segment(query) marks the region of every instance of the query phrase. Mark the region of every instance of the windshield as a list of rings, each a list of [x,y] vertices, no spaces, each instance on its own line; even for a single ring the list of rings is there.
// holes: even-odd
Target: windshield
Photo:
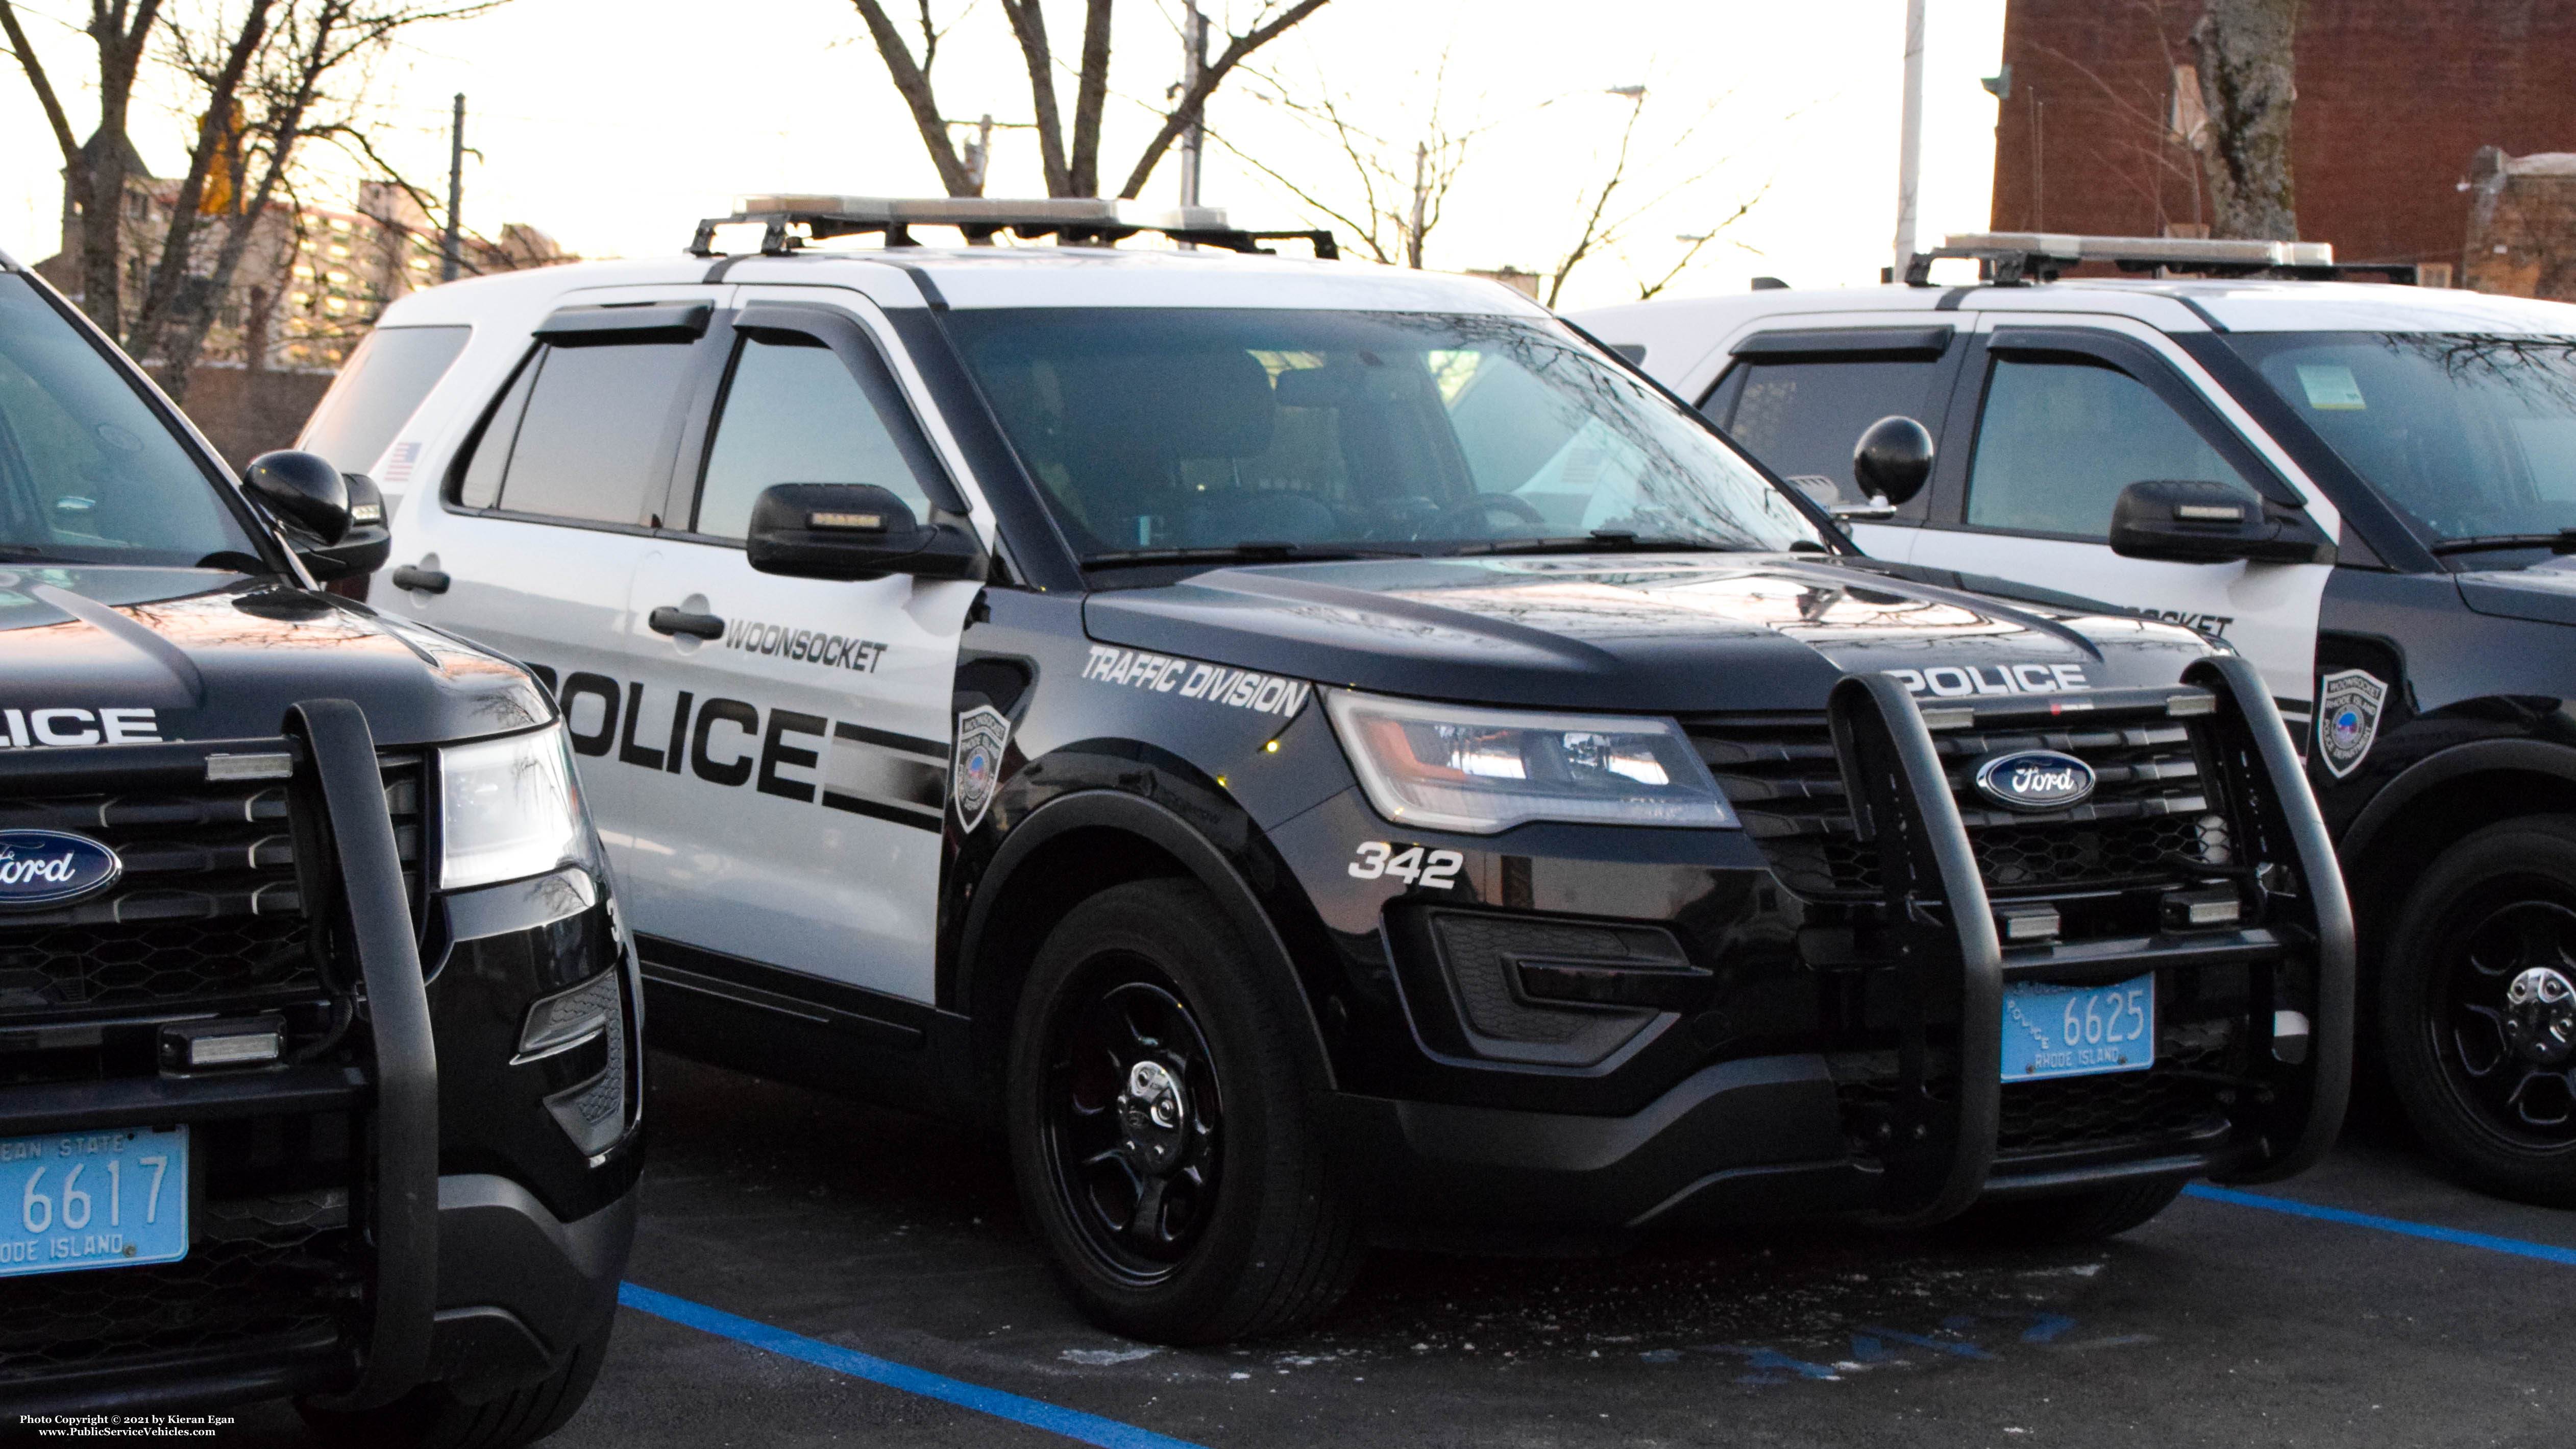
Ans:
[[[219,498],[207,474],[121,374],[21,276],[0,275],[0,564],[50,561],[192,567],[217,552],[257,557],[257,547]]]
[[[2512,335],[2334,333],[2236,334],[2232,336],[2270,383],[2352,468],[2440,543],[2551,535],[2576,525],[2576,339]]]
[[[1297,553],[1426,553],[1571,540],[1587,544],[1670,543],[1774,551],[1819,543],[1819,533],[1753,467],[1689,414],[1558,328],[1509,317],[1264,310],[1120,309],[958,310],[948,318],[970,364],[1077,551],[1095,563],[1145,551],[1290,544]]]

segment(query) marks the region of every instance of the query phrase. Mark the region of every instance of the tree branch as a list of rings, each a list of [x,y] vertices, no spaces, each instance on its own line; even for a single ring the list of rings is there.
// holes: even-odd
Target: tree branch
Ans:
[[[1069,168],[1072,195],[1096,196],[1099,189],[1099,146],[1103,112],[1108,90],[1113,0],[1088,0],[1081,57]]]
[[[1121,199],[1137,198],[1163,156],[1182,132],[1199,120],[1208,98],[1239,62],[1322,7],[1328,0],[1295,0],[1288,9],[1266,24],[1258,24],[1244,35],[1230,35],[1224,52],[1204,69],[1176,107],[1170,111],[1118,193]]]
[[[951,141],[933,91],[926,63],[916,62],[908,46],[886,12],[881,0],[852,0],[867,27],[891,79],[913,115],[916,127],[949,196],[976,195],[976,187]],[[927,4],[924,0],[923,19],[930,59],[935,59],[936,33],[929,30]]]
[[[1030,83],[1045,183],[1049,197],[1073,195],[1073,184],[1066,157],[1060,110],[1054,86],[1052,53],[1045,29],[1042,0],[999,0],[1019,44]]]

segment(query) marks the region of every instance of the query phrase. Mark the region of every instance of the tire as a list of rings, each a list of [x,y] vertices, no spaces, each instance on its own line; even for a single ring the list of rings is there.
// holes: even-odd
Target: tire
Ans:
[[[1034,961],[1015,1019],[1008,1066],[1008,1141],[1020,1196],[1068,1293],[1094,1322],[1129,1337],[1173,1345],[1214,1343],[1284,1331],[1316,1319],[1345,1293],[1363,1251],[1354,1215],[1335,1187],[1303,1093],[1294,1033],[1304,1028],[1287,982],[1264,983],[1212,897],[1193,881],[1149,880],[1112,887],[1078,905],[1051,932]]]
[[[2479,829],[2443,853],[2417,881],[2378,964],[2378,1008],[2382,1053],[2391,1084],[2412,1126],[2465,1180],[2492,1193],[2545,1205],[2576,1208],[2576,816],[2534,816]]]
[[[375,1449],[516,1449],[549,1436],[570,1420],[587,1398],[606,1355],[613,1328],[613,1318],[591,1338],[577,1345],[564,1364],[548,1378],[475,1405],[462,1402],[443,1384],[424,1385],[389,1404],[359,1412],[338,1412],[299,1401],[296,1408],[308,1424],[324,1442]]]
[[[2161,1213],[2180,1196],[2184,1183],[2177,1179],[2159,1179],[2117,1185],[2065,1195],[1980,1202],[1944,1226],[1945,1233],[1984,1246],[2055,1246],[2099,1241],[2139,1227]]]

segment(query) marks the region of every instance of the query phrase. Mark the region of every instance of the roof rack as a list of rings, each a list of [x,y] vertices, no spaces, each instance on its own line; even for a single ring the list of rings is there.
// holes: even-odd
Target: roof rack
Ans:
[[[1111,245],[1142,232],[1239,253],[1273,254],[1261,241],[1304,240],[1318,260],[1338,260],[1341,253],[1330,230],[1249,231],[1231,226],[1222,208],[1192,207],[1148,213],[1116,198],[1005,199],[976,197],[913,199],[817,195],[760,195],[741,198],[735,215],[701,220],[689,248],[691,256],[714,257],[713,234],[717,227],[735,224],[763,224],[762,255],[785,256],[816,240],[881,232],[888,247],[918,246],[910,234],[913,226],[955,227],[973,245],[1006,230],[1023,240],[1053,236],[1070,245]]]
[[[1930,287],[1929,270],[1934,259],[1965,258],[1978,260],[1980,283],[2005,287],[2057,280],[2065,267],[2085,262],[2108,262],[2125,272],[2175,272],[2220,277],[2257,277],[2303,280],[2334,280],[2353,275],[2377,275],[2396,285],[2417,285],[2419,271],[2414,263],[2336,263],[2331,243],[2235,239],[2094,236],[2042,233],[1975,233],[1945,235],[1942,246],[1910,256],[1904,279],[1909,286]]]

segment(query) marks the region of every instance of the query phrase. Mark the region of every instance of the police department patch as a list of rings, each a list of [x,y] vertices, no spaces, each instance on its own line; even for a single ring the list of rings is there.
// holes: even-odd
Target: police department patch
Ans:
[[[2358,766],[2371,747],[2387,692],[2386,684],[2364,670],[2344,670],[2322,676],[2316,725],[2320,750],[2331,773],[2338,778],[2346,777]]]
[[[951,790],[962,830],[971,832],[978,827],[996,792],[1010,728],[1009,719],[989,706],[980,706],[958,716]]]

